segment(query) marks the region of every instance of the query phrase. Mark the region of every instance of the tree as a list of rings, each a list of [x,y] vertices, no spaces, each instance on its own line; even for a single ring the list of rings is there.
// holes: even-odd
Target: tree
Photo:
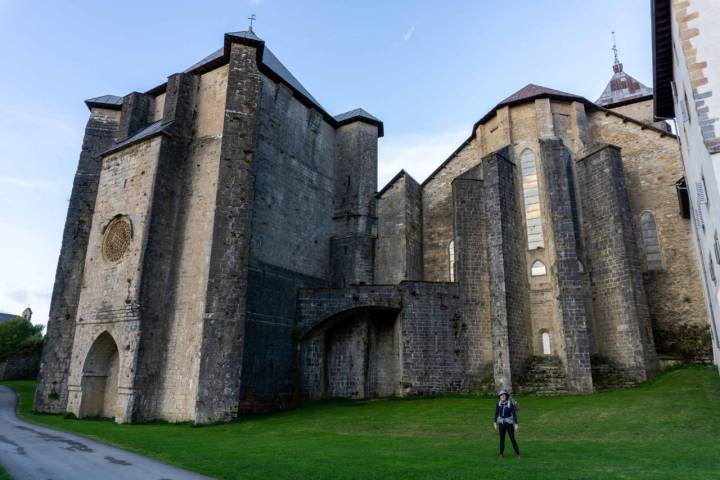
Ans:
[[[34,325],[29,321],[21,317],[14,317],[0,324],[0,358],[4,358],[19,352],[42,342],[42,335],[43,325]]]

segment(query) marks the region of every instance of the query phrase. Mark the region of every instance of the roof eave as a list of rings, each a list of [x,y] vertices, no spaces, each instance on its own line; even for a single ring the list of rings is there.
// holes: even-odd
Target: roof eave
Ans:
[[[671,16],[672,12],[670,0],[651,0],[653,67],[654,117],[660,121],[675,118],[674,101],[671,84],[673,80],[672,26]]]

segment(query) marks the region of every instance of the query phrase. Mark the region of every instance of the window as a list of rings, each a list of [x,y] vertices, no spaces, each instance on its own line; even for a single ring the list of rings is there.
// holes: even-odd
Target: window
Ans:
[[[531,277],[543,276],[547,274],[546,268],[545,264],[541,261],[540,260],[536,260],[532,263],[531,270]]]
[[[709,209],[709,198],[707,194],[707,190],[706,185],[704,174],[703,174],[701,178],[702,180],[702,189],[705,206]]]
[[[715,258],[717,263],[720,264],[720,244],[717,231],[715,231],[714,234],[714,246]]]
[[[644,212],[641,216],[640,220],[641,232],[645,257],[645,262],[647,271],[653,271],[662,270],[662,258],[655,218],[653,212]]]
[[[536,162],[534,153],[529,149],[525,149],[521,154],[521,163],[525,212],[528,242],[528,250],[533,250],[539,248],[544,248],[544,244],[539,194]]]
[[[542,341],[543,356],[544,355],[551,355],[550,336],[549,332],[545,331],[543,331],[541,335]]]
[[[709,254],[708,262],[709,272],[711,278],[714,284],[717,284],[717,282],[712,255],[713,254]]]
[[[580,260],[578,260],[578,269],[580,274],[584,274],[585,272],[585,267],[582,261]]]
[[[691,217],[690,210],[690,204],[688,190],[686,181],[685,177],[681,177],[676,183],[676,188],[680,210],[680,214],[682,218],[688,219]]]
[[[450,282],[455,282],[455,265],[456,267],[455,257],[454,240],[451,240],[448,246],[449,273],[449,278]]]

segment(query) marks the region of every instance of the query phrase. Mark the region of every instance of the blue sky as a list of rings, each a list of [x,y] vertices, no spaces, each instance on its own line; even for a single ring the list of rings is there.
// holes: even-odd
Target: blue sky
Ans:
[[[45,323],[71,187],[88,112],[82,100],[107,93],[119,95],[150,89],[221,46],[224,32],[246,29],[250,13],[258,15],[254,30],[332,115],[361,106],[384,121],[386,135],[380,142],[379,186],[404,167],[420,182],[469,135],[471,125],[502,99],[530,82],[597,99],[612,74],[611,31],[616,30],[620,55],[626,71],[650,87],[652,83],[649,0],[579,0],[367,1],[362,2],[281,0],[190,1],[0,0],[0,227],[0,312],[18,313],[28,304],[34,309],[36,322]]]

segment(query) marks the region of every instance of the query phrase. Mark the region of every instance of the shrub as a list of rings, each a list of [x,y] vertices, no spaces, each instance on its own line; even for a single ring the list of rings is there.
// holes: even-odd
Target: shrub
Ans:
[[[0,324],[0,358],[4,358],[36,345],[42,342],[42,337],[41,333],[43,329],[43,325],[34,325],[29,321],[21,317],[15,317]]]

